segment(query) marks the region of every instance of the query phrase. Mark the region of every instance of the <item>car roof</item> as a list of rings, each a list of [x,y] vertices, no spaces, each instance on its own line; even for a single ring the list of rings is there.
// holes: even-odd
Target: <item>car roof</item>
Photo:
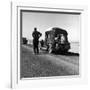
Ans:
[[[61,28],[57,27],[53,27],[52,29],[51,27],[51,30],[44,32],[47,34],[53,33],[56,34],[61,34],[68,35],[67,31]]]

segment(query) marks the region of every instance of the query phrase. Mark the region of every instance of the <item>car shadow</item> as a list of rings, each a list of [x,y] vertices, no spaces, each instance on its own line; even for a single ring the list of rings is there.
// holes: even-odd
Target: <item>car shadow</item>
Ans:
[[[63,52],[59,53],[55,53],[55,55],[60,55],[71,56],[79,56],[79,53],[69,52]]]

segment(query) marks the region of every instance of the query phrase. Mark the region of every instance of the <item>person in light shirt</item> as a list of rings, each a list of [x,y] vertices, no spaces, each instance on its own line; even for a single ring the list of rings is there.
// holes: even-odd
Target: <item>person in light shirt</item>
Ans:
[[[61,34],[61,44],[64,44],[65,40],[65,38],[63,34]]]

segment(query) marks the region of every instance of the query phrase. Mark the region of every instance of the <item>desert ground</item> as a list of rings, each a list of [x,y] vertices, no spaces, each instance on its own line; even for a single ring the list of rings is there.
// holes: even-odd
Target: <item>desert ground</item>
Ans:
[[[58,55],[54,54],[50,54],[47,52],[43,50],[40,50],[40,53],[37,55],[36,56],[33,52],[33,50],[32,46],[28,45],[21,45],[21,53],[20,68],[20,74],[21,78],[28,78],[39,77],[43,77],[58,76],[68,76],[75,75],[79,75],[79,55],[74,53],[71,53],[71,52],[67,54],[63,55],[59,54]]]

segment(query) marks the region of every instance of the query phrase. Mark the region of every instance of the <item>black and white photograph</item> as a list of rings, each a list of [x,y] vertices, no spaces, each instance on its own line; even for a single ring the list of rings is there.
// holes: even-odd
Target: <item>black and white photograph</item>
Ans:
[[[0,53],[1,59],[0,66],[1,71],[0,76],[0,82],[1,80],[0,86],[1,90],[7,90],[11,89],[20,90],[70,90],[90,90],[90,82],[89,78],[90,66],[90,56],[89,58],[90,50],[90,31],[89,27],[90,19],[90,0],[1,0],[0,5],[1,12],[0,16],[0,20],[1,24],[0,25],[1,29],[0,37],[1,35],[0,43],[1,41],[0,47],[1,55]]]
[[[81,22],[81,18],[80,13],[76,12],[59,12],[51,11],[27,10],[21,10],[20,13],[20,31],[21,35],[20,46],[20,78],[31,78],[48,77],[52,77],[71,76],[76,76],[80,75],[80,36]]]

